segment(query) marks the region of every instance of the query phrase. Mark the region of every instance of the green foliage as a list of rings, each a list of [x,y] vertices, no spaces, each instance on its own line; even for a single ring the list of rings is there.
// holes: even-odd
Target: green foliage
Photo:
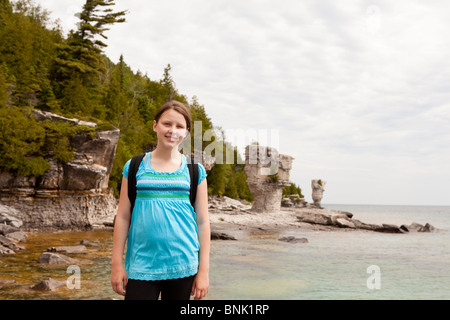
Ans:
[[[114,0],[86,0],[80,11],[78,28],[65,37],[59,28],[48,29],[49,13],[30,0],[0,1],[0,168],[22,175],[41,176],[49,167],[48,159],[52,158],[64,163],[73,159],[74,151],[70,143],[72,136],[79,132],[94,136],[100,130],[120,129],[120,137],[110,178],[110,183],[117,195],[121,185],[123,165],[133,156],[155,147],[157,142],[156,135],[152,128],[154,118],[158,108],[169,100],[174,99],[189,105],[193,121],[201,121],[201,137],[209,130],[216,132],[212,140],[217,142],[217,148],[211,154],[231,152],[236,160],[237,153],[224,139],[222,129],[214,127],[203,106],[195,95],[191,100],[177,91],[171,72],[173,68],[169,63],[161,75],[161,80],[153,80],[139,71],[133,72],[121,55],[116,64],[101,52],[106,46],[106,32],[111,25],[124,22],[125,11],[113,12]],[[209,194],[219,194],[252,201],[252,197],[246,182],[247,178],[242,165],[232,164],[216,164],[208,174]],[[68,117],[74,117],[99,124],[96,129],[72,125],[68,123],[47,121],[37,122],[30,116],[33,108],[52,112]],[[191,135],[191,151],[194,146],[194,126]],[[204,150],[212,141],[203,141]]]
[[[31,117],[24,114],[24,112],[14,107],[4,107],[0,109],[0,167],[7,170],[12,171],[25,176],[29,175],[40,176],[50,167],[40,152],[45,142],[45,129],[38,125]]]
[[[48,157],[55,159],[63,163],[67,163],[73,159],[75,150],[71,146],[70,141],[75,135],[84,133],[94,137],[96,129],[85,126],[81,126],[66,122],[52,121],[47,120],[37,123],[45,129],[45,142],[41,149],[41,152]]]
[[[238,194],[240,199],[246,200],[249,201],[253,201],[253,196],[250,191],[247,184],[247,176],[245,172],[242,166],[242,168],[235,171],[235,182]]]
[[[277,183],[279,179],[277,172],[276,174],[273,174],[268,176],[268,180],[273,183]]]
[[[114,0],[86,0],[82,11],[79,16],[80,22],[77,33],[84,47],[88,49],[88,51],[94,48],[99,48],[106,47],[107,45],[95,37],[100,35],[103,39],[107,39],[106,35],[103,33],[109,29],[105,26],[125,22],[125,18],[122,17],[126,14],[126,11],[114,12],[110,7],[115,6]]]
[[[39,102],[41,94],[47,95],[47,103],[51,103],[50,84],[48,76],[56,52],[55,47],[62,39],[60,32],[57,30],[49,30],[44,26],[48,20],[48,13],[37,6],[33,5],[32,0],[25,1],[17,1],[13,4],[6,2],[1,3],[3,8],[0,12],[0,52],[2,64],[7,67],[7,71],[10,85],[12,89],[9,95],[10,103],[17,105],[31,105],[36,106]]]
[[[233,147],[233,153],[234,159],[232,163],[216,164],[207,175],[208,187],[208,193],[211,195],[222,195],[237,199],[252,201],[253,197],[247,185],[247,176],[244,170],[244,165],[237,164],[237,152]],[[226,144],[224,144],[229,148],[232,147]]]
[[[305,198],[304,197],[301,192],[301,188],[296,185],[297,184],[291,183],[291,185],[284,188],[282,192],[282,195],[287,195],[298,194],[301,198]]]
[[[70,143],[72,137],[76,134],[84,133],[93,136],[96,134],[94,129],[89,127],[76,125],[64,122],[48,121],[36,122],[32,117],[28,108],[21,109],[14,107],[4,107],[0,109],[0,168],[26,176],[30,175],[37,176],[41,176],[50,166],[46,158],[52,158],[61,162],[65,163],[73,159],[74,155],[74,151]]]
[[[8,87],[7,78],[5,72],[4,72],[2,67],[0,67],[0,108],[6,106],[6,102],[8,97]]]

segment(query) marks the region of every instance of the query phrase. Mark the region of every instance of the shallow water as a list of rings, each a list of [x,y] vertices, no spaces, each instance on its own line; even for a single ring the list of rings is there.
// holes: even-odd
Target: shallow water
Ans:
[[[398,234],[388,234],[363,231],[315,231],[298,229],[286,231],[281,234],[269,234],[254,236],[242,234],[239,242],[233,243],[223,241],[214,243],[211,253],[218,257],[212,260],[212,271],[211,297],[230,299],[450,299],[450,232]],[[413,222],[424,224],[428,222],[438,228],[450,230],[450,207],[382,206],[356,206],[330,205],[326,208],[344,210],[354,213],[354,218],[370,223],[409,224]],[[297,237],[305,237],[310,241],[306,244],[292,244],[280,242],[278,238],[287,235],[293,235]],[[379,271],[376,276],[370,266],[375,266]],[[375,275],[380,289],[374,288],[375,280]],[[239,261],[229,258],[240,254]]]
[[[448,267],[449,257],[443,246],[437,245],[449,240],[448,235],[438,234],[395,235],[364,232],[338,232],[290,231],[292,235],[308,238],[309,243],[301,244],[277,243],[278,234],[269,238],[256,240],[252,245],[240,248],[240,257],[233,259],[232,252],[236,255],[234,244],[226,243],[215,243],[212,253],[222,256],[212,261],[212,276],[211,296],[220,299],[366,299],[450,299],[450,280]],[[371,290],[367,287],[367,282],[372,273],[367,273],[367,269],[374,264],[380,268],[380,289]],[[431,249],[423,242],[436,243]]]
[[[110,266],[110,261],[112,246],[112,230],[99,230],[82,232],[29,233],[26,243],[21,244],[26,250],[17,251],[15,255],[0,257],[0,280],[14,280],[15,282],[11,285],[0,286],[0,299],[16,300],[39,299],[99,299],[111,297],[116,295],[109,286]],[[65,287],[60,288],[53,292],[45,292],[30,290],[30,286],[37,284],[41,280],[49,278],[57,280],[66,281],[74,272],[67,273],[67,266],[48,266],[36,263],[39,257],[48,248],[58,246],[69,246],[78,245],[82,240],[99,241],[100,247],[87,247],[87,252],[72,254],[64,254],[78,260],[77,265],[80,269],[80,289],[69,289]]]
[[[239,241],[211,241],[210,292],[207,299],[445,299],[450,299],[450,232],[429,233],[389,234],[360,231],[317,231],[296,229],[279,232],[262,232],[254,233],[239,229],[231,232]],[[45,233],[31,234],[25,244],[26,250],[18,251],[15,256],[0,256],[0,280],[15,280],[14,284],[0,287],[0,299],[94,299],[109,298],[122,299],[110,288],[110,260],[112,244],[112,230],[101,231]],[[437,227],[450,230],[450,207],[349,206],[327,206],[333,208],[353,212],[356,219],[371,223],[386,223],[409,224],[414,221],[422,224],[429,222]],[[83,239],[100,242],[100,247],[88,247],[87,253],[69,254],[77,259],[81,272],[81,289],[61,288],[54,292],[46,293],[31,291],[29,287],[48,277],[64,281],[71,275],[66,272],[67,266],[61,267],[40,266],[36,262],[41,253],[53,246],[76,245]],[[307,238],[309,242],[293,244],[278,241],[279,238],[288,235]],[[377,278],[380,288],[371,289],[373,272],[368,273],[369,266],[377,266],[380,271]]]

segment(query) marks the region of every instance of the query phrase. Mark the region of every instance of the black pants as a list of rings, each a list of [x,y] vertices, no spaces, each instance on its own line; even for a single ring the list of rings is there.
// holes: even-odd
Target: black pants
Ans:
[[[181,278],[177,279],[161,280],[152,281],[128,279],[126,290],[125,300],[157,300],[161,292],[161,300],[189,300],[194,278],[194,275],[189,277]]]

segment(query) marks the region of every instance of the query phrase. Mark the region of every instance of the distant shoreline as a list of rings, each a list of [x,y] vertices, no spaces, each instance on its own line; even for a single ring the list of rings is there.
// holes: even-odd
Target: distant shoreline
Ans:
[[[214,207],[210,208],[210,219],[212,230],[223,232],[245,229],[251,231],[279,231],[295,229],[319,231],[339,231],[343,232],[354,231],[388,233],[399,233],[397,234],[420,232],[446,232],[427,223],[425,225],[414,223],[407,225],[405,220],[402,225],[396,225],[389,221],[385,221],[380,224],[366,223],[354,218],[353,213],[345,211],[307,207],[281,207],[281,210],[277,212],[271,212],[255,213],[250,211],[250,207],[245,205],[240,207],[235,204],[230,206]]]

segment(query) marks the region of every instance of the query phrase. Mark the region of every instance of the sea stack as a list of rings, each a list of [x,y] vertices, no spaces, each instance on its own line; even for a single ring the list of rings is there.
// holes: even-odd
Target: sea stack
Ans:
[[[248,145],[245,150],[245,171],[247,175],[247,180],[248,186],[254,197],[254,202],[250,211],[258,213],[267,212],[280,212],[282,195],[282,189],[290,184],[289,175],[292,165],[293,157],[287,155],[279,154],[275,148],[256,145]]]

